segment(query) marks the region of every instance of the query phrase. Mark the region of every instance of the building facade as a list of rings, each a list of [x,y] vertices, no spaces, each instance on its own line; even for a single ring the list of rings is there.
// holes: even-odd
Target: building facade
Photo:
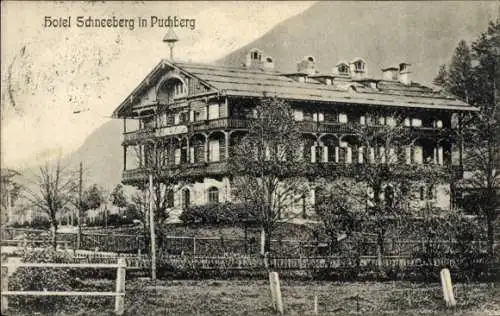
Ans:
[[[362,148],[351,131],[358,125],[397,125],[395,117],[401,118],[405,129],[417,136],[411,147],[404,148],[404,164],[432,164],[440,166],[460,177],[461,169],[460,118],[465,113],[476,109],[452,97],[411,81],[411,64],[405,63],[383,69],[380,78],[369,77],[367,64],[363,58],[356,58],[349,62],[339,61],[330,72],[319,72],[313,56],[306,56],[298,63],[296,72],[286,73],[275,71],[273,58],[253,48],[247,55],[242,67],[229,67],[176,62],[162,60],[114,111],[113,116],[124,121],[123,148],[123,184],[142,186],[147,182],[149,169],[154,155],[167,178],[180,169],[186,180],[179,189],[172,193],[171,208],[181,209],[187,206],[231,201],[231,180],[228,174],[228,162],[231,158],[231,149],[246,132],[248,119],[252,117],[254,108],[261,97],[274,97],[285,100],[293,108],[295,120],[303,136],[303,156],[305,162],[313,164],[328,164],[342,169],[346,166],[363,164]],[[422,194],[422,200],[429,200],[440,208],[450,208],[450,196],[453,190],[449,185],[441,185],[431,194]],[[300,207],[312,213],[315,199],[312,192]],[[315,188],[311,182],[311,193]]]

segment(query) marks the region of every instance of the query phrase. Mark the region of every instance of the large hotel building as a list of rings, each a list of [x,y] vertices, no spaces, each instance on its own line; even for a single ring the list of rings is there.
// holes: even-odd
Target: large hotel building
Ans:
[[[114,111],[114,117],[123,119],[123,184],[140,186],[147,182],[153,152],[162,154],[160,164],[165,177],[182,168],[186,180],[172,195],[170,206],[174,209],[181,209],[187,206],[231,201],[231,181],[227,164],[231,157],[231,148],[247,131],[247,119],[251,117],[256,103],[263,97],[274,97],[284,100],[293,108],[295,119],[303,135],[303,161],[313,164],[330,164],[332,168],[364,163],[352,129],[362,124],[383,125],[395,124],[394,116],[404,118],[403,125],[416,137],[411,148],[406,148],[405,160],[399,163],[439,165],[461,178],[462,145],[459,140],[460,118],[464,113],[478,110],[461,101],[411,80],[411,64],[403,63],[383,69],[377,78],[368,75],[367,63],[361,58],[335,63],[326,73],[318,70],[313,56],[306,56],[297,65],[297,72],[282,73],[275,70],[273,59],[258,49],[251,49],[240,67],[232,67],[178,62],[162,60]],[[434,194],[419,197],[448,210],[453,200],[453,185],[447,184],[434,188]],[[313,180],[309,185],[312,193],[305,197],[301,208],[314,213],[314,196],[315,184]]]

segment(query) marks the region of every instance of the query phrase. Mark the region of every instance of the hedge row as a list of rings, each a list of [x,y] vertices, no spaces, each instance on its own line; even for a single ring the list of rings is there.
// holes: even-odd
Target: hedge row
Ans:
[[[190,206],[182,212],[179,218],[181,220],[187,225],[223,225],[227,224],[231,225],[247,223],[248,224],[256,223],[256,218],[249,207],[243,203],[233,203],[227,202],[225,203],[214,204],[195,206]]]

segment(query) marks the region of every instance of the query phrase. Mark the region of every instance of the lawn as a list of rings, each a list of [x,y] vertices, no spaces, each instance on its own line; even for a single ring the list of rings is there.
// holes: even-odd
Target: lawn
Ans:
[[[442,293],[438,283],[426,284],[419,284],[407,282],[377,282],[353,283],[281,280],[281,285],[286,315],[313,315],[314,295],[318,296],[319,315],[343,315],[347,314],[380,315],[500,315],[500,287],[492,288],[486,284],[458,284],[456,288],[457,306],[454,310],[446,310],[443,306]],[[143,280],[131,280],[126,283],[125,315],[216,315],[220,316],[231,315],[275,315],[271,308],[270,293],[268,282],[261,280],[206,280],[160,281],[154,282]],[[67,310],[50,313],[54,315],[112,315],[114,303],[112,298],[75,298],[74,304],[68,304]],[[102,290],[113,290],[113,281],[99,281],[88,285]],[[33,313],[24,313],[12,311],[11,315],[33,315]]]

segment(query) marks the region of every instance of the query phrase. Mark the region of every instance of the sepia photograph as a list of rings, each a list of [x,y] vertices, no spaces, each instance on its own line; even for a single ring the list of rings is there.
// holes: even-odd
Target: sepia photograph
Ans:
[[[1,315],[87,315],[98,316],[121,315],[265,316],[276,315],[500,315],[500,2],[493,1],[1,1],[0,213]]]

